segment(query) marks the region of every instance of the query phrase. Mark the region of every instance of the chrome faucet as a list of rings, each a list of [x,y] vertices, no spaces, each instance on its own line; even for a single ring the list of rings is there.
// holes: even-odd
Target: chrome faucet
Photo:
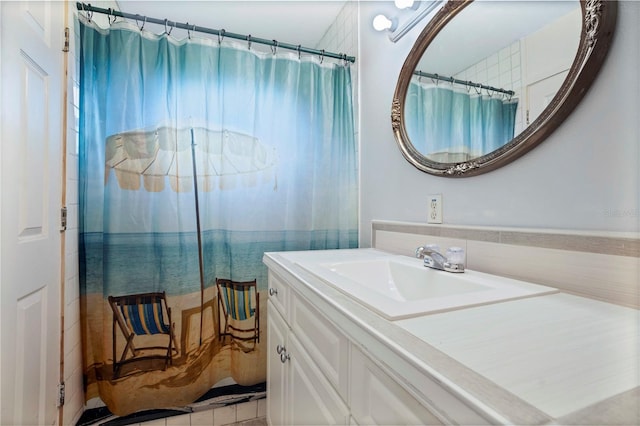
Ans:
[[[438,250],[437,246],[431,245],[427,245],[416,248],[416,258],[422,258],[424,261],[424,265],[433,269],[444,270],[444,265],[447,260]]]
[[[463,257],[464,255],[462,249],[453,247],[447,250],[447,257],[441,254],[437,245],[426,245],[418,247],[415,251],[416,258],[422,258],[425,267],[450,272],[459,273],[464,272],[464,262]]]

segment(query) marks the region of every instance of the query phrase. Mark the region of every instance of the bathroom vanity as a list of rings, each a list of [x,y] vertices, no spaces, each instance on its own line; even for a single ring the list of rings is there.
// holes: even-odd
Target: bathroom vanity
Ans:
[[[269,267],[267,421],[273,425],[328,424],[370,425],[375,424],[604,424],[637,420],[639,391],[638,310],[564,293],[554,288],[470,271],[457,275],[423,268],[420,260],[371,249],[265,253],[264,262]],[[430,280],[445,279],[440,290],[425,293],[423,288],[403,286],[426,278]],[[379,288],[366,291],[366,285],[384,285],[375,281],[384,275],[391,293]]]

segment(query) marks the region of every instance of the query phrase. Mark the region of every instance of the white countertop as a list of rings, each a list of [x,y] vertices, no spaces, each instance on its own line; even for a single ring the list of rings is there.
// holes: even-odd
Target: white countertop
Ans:
[[[395,321],[389,321],[330,286],[300,266],[298,262],[343,260],[347,257],[357,259],[385,253],[372,249],[266,253],[265,262],[269,267],[291,274],[305,286],[304,291],[312,292],[381,342],[432,376],[445,387],[492,417],[511,424],[532,423],[602,424],[606,421],[624,423],[628,418],[640,420],[637,398],[640,388],[640,316],[638,310],[562,293],[538,296]]]
[[[598,402],[640,386],[640,365],[638,357],[640,345],[640,318],[637,310],[566,294],[554,294],[472,308],[400,321],[396,324],[554,418],[559,418]]]

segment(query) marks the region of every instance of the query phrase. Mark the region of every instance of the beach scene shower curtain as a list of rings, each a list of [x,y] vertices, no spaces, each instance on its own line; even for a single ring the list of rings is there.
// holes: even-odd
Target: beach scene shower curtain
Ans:
[[[492,152],[513,139],[518,102],[516,98],[505,97],[498,93],[479,93],[472,89],[454,87],[445,83],[439,84],[423,81],[415,76],[409,86],[405,105],[407,133],[416,149],[433,161],[451,163],[470,160]]]
[[[177,40],[167,34],[159,35],[122,21],[104,29],[80,17],[79,230],[83,364],[87,399],[98,397],[118,416],[142,410],[182,406],[193,402],[218,383],[259,384],[266,380],[266,331],[267,271],[261,260],[265,251],[353,248],[357,246],[357,171],[350,69],[346,65],[286,52],[266,53],[248,49],[246,43],[195,38]]]

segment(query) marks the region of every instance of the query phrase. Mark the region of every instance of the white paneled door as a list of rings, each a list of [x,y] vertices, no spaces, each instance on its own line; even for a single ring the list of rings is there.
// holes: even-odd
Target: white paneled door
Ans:
[[[527,93],[528,105],[526,121],[527,125],[531,124],[547,107],[551,102],[560,88],[569,72],[567,70],[540,80],[527,86]]]
[[[2,425],[49,425],[57,423],[58,384],[60,373],[60,328],[61,238],[60,234],[62,113],[64,20],[62,1],[0,1],[1,82],[0,163],[0,330],[0,408]]]

